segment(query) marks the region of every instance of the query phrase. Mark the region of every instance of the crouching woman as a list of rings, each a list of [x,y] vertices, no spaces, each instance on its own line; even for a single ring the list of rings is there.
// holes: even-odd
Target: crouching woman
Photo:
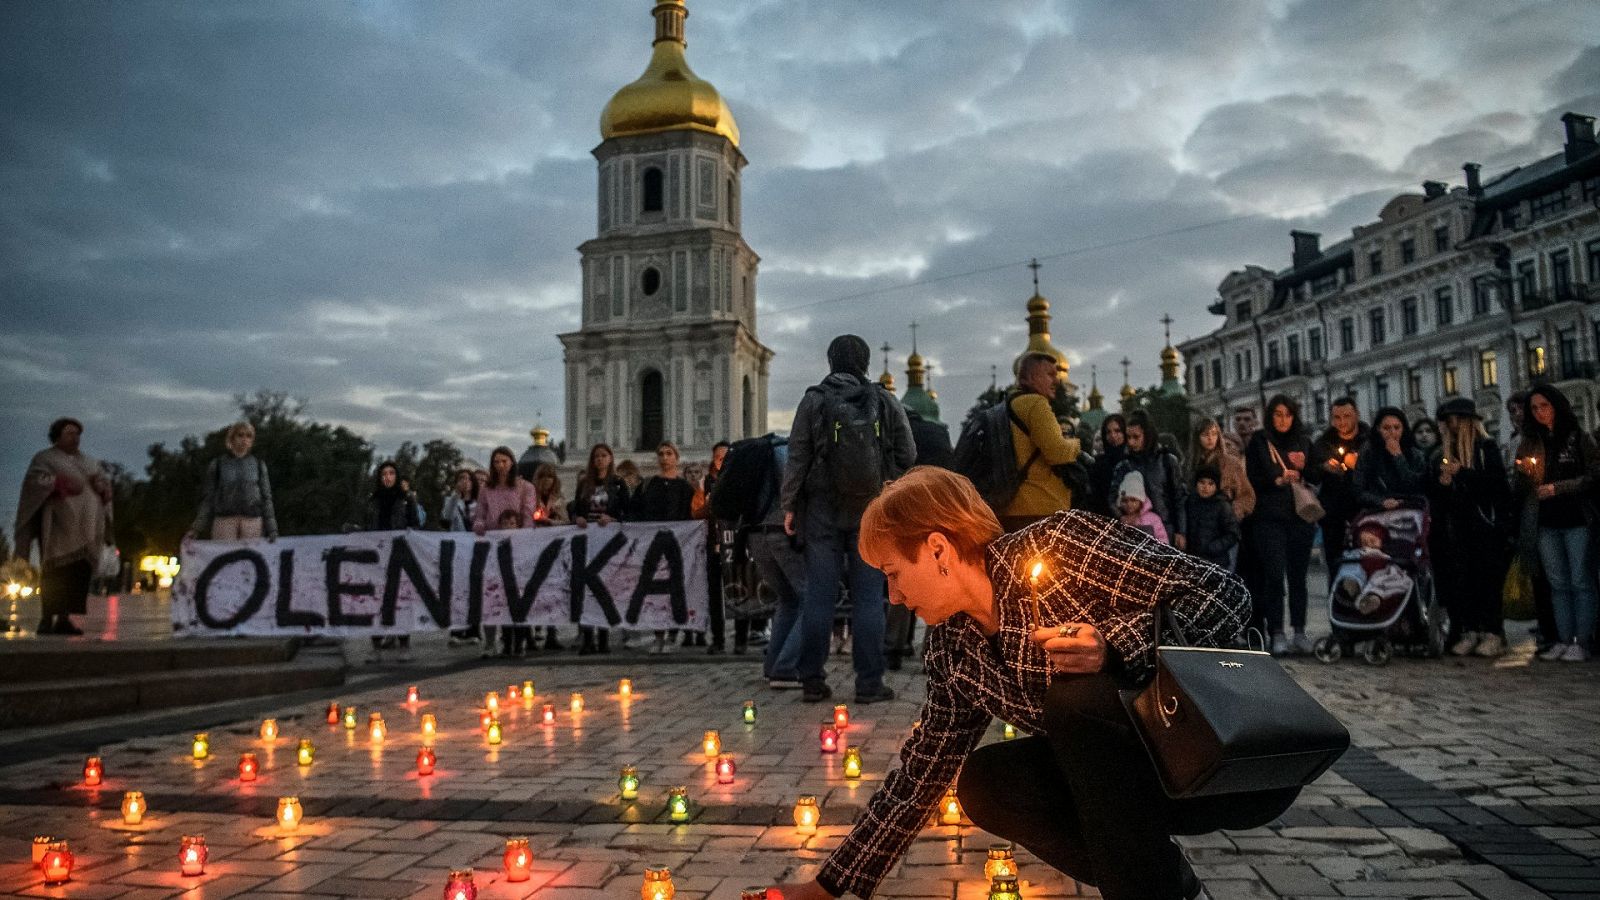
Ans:
[[[1063,873],[1098,887],[1105,900],[1187,900],[1207,896],[1171,836],[1264,825],[1290,807],[1298,788],[1185,800],[1169,800],[1117,691],[1148,681],[1153,671],[1152,612],[1157,603],[1168,604],[1192,645],[1221,647],[1240,640],[1249,609],[1248,593],[1232,575],[1132,528],[1083,511],[1064,511],[1008,536],[968,480],[945,470],[919,466],[889,485],[864,513],[860,535],[861,556],[886,574],[891,602],[902,604],[927,623],[926,696],[919,723],[900,752],[901,766],[890,774],[813,881],[783,888],[785,900],[871,895],[921,830],[951,784],[974,824],[1020,845]],[[993,716],[1016,725],[1033,736],[977,748]],[[1036,589],[1029,582],[1035,563],[1041,564]]]

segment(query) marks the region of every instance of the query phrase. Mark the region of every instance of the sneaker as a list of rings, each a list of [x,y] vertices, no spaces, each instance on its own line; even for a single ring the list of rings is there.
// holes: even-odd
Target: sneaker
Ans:
[[[725,644],[714,642],[707,647],[706,652],[707,655],[725,655],[726,651]]]
[[[1288,655],[1291,651],[1291,646],[1288,638],[1283,633],[1274,633],[1271,638],[1270,649],[1270,653],[1274,656],[1281,656]]]
[[[886,685],[881,685],[876,691],[865,693],[858,690],[855,696],[855,703],[863,705],[884,702],[894,699],[896,695],[894,691]]]
[[[1589,653],[1576,640],[1566,646],[1561,656],[1559,657],[1561,661],[1568,662],[1586,662],[1589,658]]]
[[[1473,654],[1480,644],[1480,635],[1475,632],[1464,632],[1456,643],[1451,646],[1450,653],[1455,656],[1465,656]],[[1486,640],[1494,635],[1489,635],[1482,639]]]
[[[1487,633],[1480,636],[1477,645],[1472,651],[1474,656],[1486,658],[1493,658],[1501,656],[1505,651],[1505,640],[1497,634]]]
[[[1538,653],[1537,656],[1540,660],[1547,661],[1556,661],[1562,658],[1566,651],[1568,645],[1557,643]]]
[[[769,640],[769,632],[765,629],[753,629],[750,633],[747,640],[748,645],[752,647],[762,647],[766,646]]]
[[[1297,631],[1292,640],[1292,649],[1295,654],[1300,655],[1308,655],[1312,653],[1314,646],[1313,642],[1304,631]]]
[[[825,681],[819,680],[803,684],[802,701],[809,703],[821,702],[832,697],[832,691]]]

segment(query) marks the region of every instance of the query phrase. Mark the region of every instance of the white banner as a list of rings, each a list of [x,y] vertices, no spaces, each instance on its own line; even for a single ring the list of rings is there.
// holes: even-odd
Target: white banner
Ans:
[[[195,541],[185,545],[171,611],[176,632],[188,635],[336,635],[395,634],[467,627],[468,623],[550,625],[705,630],[708,611],[705,522],[692,521],[555,527],[490,532],[482,537],[460,532],[374,532],[243,541]]]

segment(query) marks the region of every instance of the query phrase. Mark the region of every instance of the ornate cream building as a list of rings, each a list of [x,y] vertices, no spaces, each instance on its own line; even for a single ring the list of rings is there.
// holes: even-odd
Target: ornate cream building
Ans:
[[[1331,399],[1354,396],[1365,418],[1381,405],[1401,406],[1413,420],[1432,413],[1445,398],[1472,397],[1490,429],[1503,441],[1510,435],[1503,402],[1511,394],[1543,380],[1557,384],[1570,398],[1586,427],[1595,425],[1600,353],[1600,177],[1600,157],[1591,116],[1566,113],[1564,151],[1483,181],[1478,164],[1466,163],[1462,188],[1427,181],[1421,193],[1399,194],[1381,209],[1377,221],[1355,228],[1350,237],[1324,248],[1317,234],[1294,231],[1291,265],[1276,271],[1251,264],[1224,278],[1209,311],[1225,318],[1217,331],[1181,344],[1193,406],[1217,417],[1247,406],[1260,412],[1266,398],[1281,392],[1300,400],[1308,424],[1325,425]]]
[[[685,6],[683,0],[656,0],[653,57],[643,75],[614,94],[600,117],[601,144],[592,151],[598,162],[598,235],[582,245],[582,310],[580,330],[561,335],[566,363],[566,430],[570,459],[581,461],[591,443],[608,442],[620,453],[651,452],[662,439],[677,442],[686,458],[707,456],[713,443],[766,432],[769,364],[773,354],[757,338],[755,297],[758,258],[740,235],[740,174],[747,161],[740,149],[738,125],[715,87],[693,74],[685,59]]]

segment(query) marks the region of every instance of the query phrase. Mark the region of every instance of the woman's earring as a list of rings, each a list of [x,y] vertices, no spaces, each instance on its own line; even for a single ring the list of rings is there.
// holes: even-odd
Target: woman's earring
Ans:
[[[942,576],[948,576],[949,572],[948,568],[941,563],[938,567],[939,574]]]

